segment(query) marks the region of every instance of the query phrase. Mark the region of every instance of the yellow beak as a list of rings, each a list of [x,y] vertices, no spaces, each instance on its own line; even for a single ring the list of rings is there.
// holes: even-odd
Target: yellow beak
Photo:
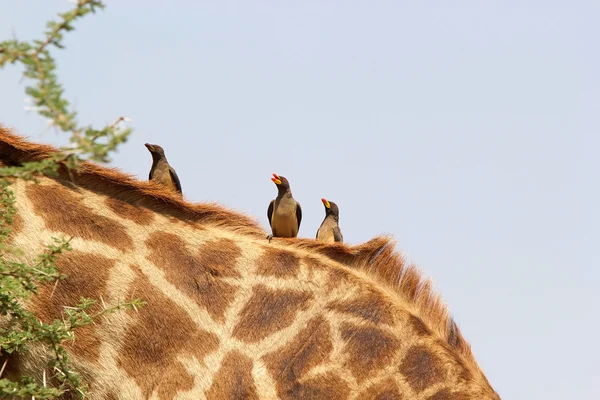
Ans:
[[[273,173],[273,177],[271,179],[276,185],[280,185],[282,182],[279,178],[279,176],[277,174]]]

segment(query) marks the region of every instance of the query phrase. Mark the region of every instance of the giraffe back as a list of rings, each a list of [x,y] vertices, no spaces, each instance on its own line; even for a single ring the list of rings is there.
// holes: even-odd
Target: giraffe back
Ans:
[[[214,204],[190,204],[153,182],[141,182],[117,171],[85,163],[75,171],[62,170],[60,179],[41,178],[39,183],[18,180],[11,184],[17,199],[17,214],[10,241],[27,252],[23,256],[32,260],[56,236],[70,237],[73,250],[61,256],[57,265],[69,278],[43,288],[27,305],[46,321],[63,318],[63,306],[76,304],[82,296],[100,300],[94,310],[134,298],[144,299],[148,304],[136,312],[115,313],[77,331],[73,342],[67,346],[75,365],[89,383],[91,399],[187,398],[192,399],[260,398],[387,399],[498,399],[442,302],[415,267],[406,265],[389,238],[379,237],[361,245],[326,244],[304,239],[265,240],[266,232],[252,219]],[[0,161],[7,166],[42,158],[55,149],[27,142],[5,130],[0,130]],[[32,348],[30,352],[10,358],[10,374],[41,374],[46,354],[44,348]]]

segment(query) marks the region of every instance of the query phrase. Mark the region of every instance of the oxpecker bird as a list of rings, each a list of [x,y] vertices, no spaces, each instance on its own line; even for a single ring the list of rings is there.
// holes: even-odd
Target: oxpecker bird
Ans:
[[[316,240],[330,243],[339,242],[343,242],[343,237],[339,225],[339,207],[334,203],[322,198],[321,200],[325,207],[325,217],[317,232],[316,236]]]
[[[155,181],[166,186],[167,187],[177,191],[181,194],[182,192],[181,184],[174,168],[171,167],[167,160],[162,147],[158,145],[146,143],[145,145],[150,152],[153,160],[149,175],[149,180]]]
[[[274,174],[271,179],[276,185],[278,189],[278,194],[276,198],[270,202],[267,213],[269,223],[272,229],[272,234],[267,237],[269,241],[274,237],[283,237],[292,238],[297,236],[302,217],[302,210],[300,204],[293,198],[289,182],[285,177]]]

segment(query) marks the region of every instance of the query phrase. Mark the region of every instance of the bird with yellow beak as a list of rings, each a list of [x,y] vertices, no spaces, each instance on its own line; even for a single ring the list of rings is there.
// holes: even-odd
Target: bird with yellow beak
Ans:
[[[333,202],[331,202],[324,198],[320,199],[325,207],[325,217],[317,232],[316,237],[317,241],[321,241],[329,243],[343,242],[343,237],[339,225],[339,207]]]
[[[274,237],[281,237],[290,238],[297,237],[302,218],[302,210],[300,204],[293,198],[289,182],[285,177],[273,173],[273,177],[271,179],[275,184],[278,190],[277,197],[269,203],[267,213],[268,219],[273,233],[267,237],[269,241]]]

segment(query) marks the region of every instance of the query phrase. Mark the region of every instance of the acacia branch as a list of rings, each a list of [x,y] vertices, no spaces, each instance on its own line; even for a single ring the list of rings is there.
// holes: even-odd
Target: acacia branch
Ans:
[[[69,26],[70,21],[79,16],[83,8],[95,0],[79,0],[75,8],[69,13],[67,15],[63,14],[63,22],[56,26],[56,28],[48,34],[47,40],[37,48],[33,54],[33,57],[37,57],[45,48],[49,44],[54,40],[61,30],[65,29]],[[104,6],[101,1],[98,1],[98,6],[102,7]]]

